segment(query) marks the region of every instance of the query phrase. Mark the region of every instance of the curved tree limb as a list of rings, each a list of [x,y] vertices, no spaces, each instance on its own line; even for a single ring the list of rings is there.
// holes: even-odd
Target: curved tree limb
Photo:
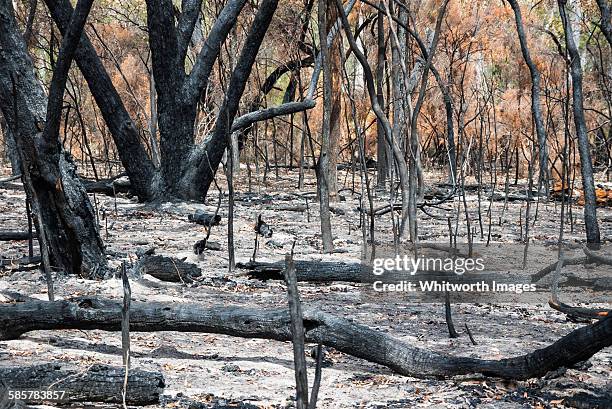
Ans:
[[[314,108],[316,104],[314,100],[308,99],[301,102],[291,102],[282,104],[278,106],[263,109],[245,114],[234,120],[231,130],[233,132],[243,129],[253,124],[253,123],[269,119],[280,116],[303,111],[305,110]]]
[[[68,26],[64,34],[49,89],[45,126],[43,132],[43,139],[52,147],[59,151],[59,146],[58,139],[60,128],[60,122],[63,103],[63,98],[69,70],[82,34],[93,0],[79,0],[73,12]]]
[[[459,357],[425,350],[356,322],[328,314],[315,307],[308,307],[303,309],[306,342],[321,343],[353,356],[386,366],[400,374],[418,377],[445,377],[463,374],[477,373],[509,379],[526,379],[539,376],[562,366],[567,367],[589,358],[602,349],[612,345],[612,315],[592,324],[576,329],[552,344],[524,355],[498,360],[486,360],[467,357]],[[130,321],[131,330],[136,332],[179,331],[223,334],[245,338],[258,338],[286,341],[291,340],[291,320],[287,309],[254,309],[221,305],[208,307],[185,303],[132,302]],[[112,300],[89,297],[83,297],[67,300],[50,302],[40,301],[0,305],[0,340],[15,339],[28,331],[70,329],[121,331],[121,303]]]
[[[234,26],[239,14],[245,5],[246,0],[230,0],[222,10],[215,22],[190,73],[183,85],[182,92],[186,101],[196,102],[207,86],[209,77],[222,45],[230,31]]]
[[[205,197],[208,189],[228,143],[228,135],[238,109],[240,100],[243,94],[259,49],[278,5],[278,0],[263,0],[251,26],[241,53],[231,77],[223,103],[220,108],[211,137],[206,142],[203,155],[199,159],[195,176],[199,185],[205,185],[204,191],[193,192],[193,196]]]

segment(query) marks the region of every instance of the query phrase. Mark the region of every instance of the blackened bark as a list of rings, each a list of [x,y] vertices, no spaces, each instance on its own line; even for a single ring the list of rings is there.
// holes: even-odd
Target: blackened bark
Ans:
[[[568,16],[566,12],[566,0],[557,0],[565,34],[565,41],[570,60],[570,69],[572,81],[572,94],[573,102],[572,106],[575,126],[578,141],[583,189],[585,201],[584,208],[584,215],[587,240],[588,243],[600,243],[600,233],[597,219],[596,208],[596,201],[592,162],[583,106],[582,71],[580,55],[574,40],[573,30]]]
[[[332,89],[331,66],[329,49],[325,40],[327,37],[326,5],[324,0],[318,0],[318,30],[320,42],[320,53],[323,71],[323,113],[321,135],[321,147],[317,167],[317,188],[320,211],[320,221],[323,251],[330,254],[333,250],[333,240],[331,222],[331,216],[329,204],[330,200],[330,154],[330,140],[331,124],[332,102]]]
[[[301,102],[286,102],[281,105],[247,113],[235,119],[231,128],[231,132],[235,132],[247,127],[256,122],[261,121],[283,115],[289,114],[314,108],[315,104],[313,100],[308,99]]]
[[[193,264],[175,258],[157,255],[158,256],[146,256],[139,260],[136,266],[136,271],[142,274],[148,274],[162,281],[190,283],[194,281],[194,278],[201,277],[202,274],[200,268]]]
[[[330,83],[331,93],[331,100],[329,116],[329,128],[328,183],[329,196],[332,201],[336,201],[338,193],[337,180],[338,179],[337,170],[341,132],[341,113],[342,101],[341,78],[341,57],[342,37],[337,34],[328,50]],[[335,5],[332,2],[326,1],[326,33],[330,32],[336,23],[338,17]]]
[[[85,371],[79,368],[66,368],[67,365],[60,363],[49,363],[31,366],[19,367],[0,367],[0,379],[3,379],[8,387],[13,390],[65,391],[61,402],[94,402],[123,403],[122,394],[125,375],[124,368],[114,367],[103,365],[93,365]],[[157,404],[165,386],[165,382],[162,374],[158,372],[150,372],[132,368],[128,373],[126,403],[132,405],[138,405]],[[32,400],[26,402],[41,403],[40,401]]]
[[[81,33],[83,32],[85,23],[93,2],[93,0],[79,0],[65,32],[54,67],[47,100],[46,117],[45,124],[42,137],[50,149],[53,149],[53,154],[60,151],[59,137],[61,116],[63,104],[63,99],[69,70],[73,60],[76,49],[80,41]]]
[[[174,23],[174,14],[171,0],[147,0],[147,21],[155,84],[158,100],[158,121],[160,136],[161,174],[167,188],[171,194],[177,194],[177,187],[183,175],[184,166],[188,161],[194,138],[194,129],[197,104],[185,100],[181,91],[186,77],[184,66],[184,61],[179,59],[179,41]]]
[[[159,173],[147,154],[136,128],[87,36],[83,34],[75,58],[95,98],[117,146],[122,163],[131,181],[132,191],[142,200],[151,200],[165,196],[203,200],[211,183],[227,143],[224,135],[233,124],[234,117],[253,63],[248,60],[254,60],[269,23],[256,20],[244,49],[243,65],[239,65],[233,75],[226,102],[221,111],[214,132],[206,146],[194,146],[194,126],[198,104],[207,86],[210,74],[223,44],[234,25],[247,0],[230,0],[218,16],[189,75],[185,71],[185,58],[199,15],[201,0],[183,0],[178,22],[175,28],[172,2],[165,0],[147,0],[147,20],[157,95],[157,106],[161,156]],[[54,20],[62,32],[67,28],[72,9],[68,0],[45,0]],[[311,101],[304,101],[303,105],[282,106],[244,118],[246,122],[259,120],[311,108]],[[258,16],[270,19],[276,7],[276,2],[264,2],[259,9]]]
[[[83,33],[75,55],[75,60],[84,77],[110,131],[118,151],[120,159],[132,183],[132,192],[142,200],[152,200],[161,188],[156,185],[156,170],[140,141],[138,131],[105,69],[87,35]],[[54,21],[63,35],[66,31],[73,9],[69,0],[44,0]]]
[[[363,282],[367,280],[367,273],[361,264],[357,263],[307,261],[307,260],[298,260],[294,262],[296,273],[297,281],[313,282],[317,282],[321,283],[342,281],[349,282]],[[285,267],[284,262],[255,262],[251,261],[247,263],[238,263],[236,268],[248,270],[248,276],[262,281],[271,280],[282,280]]]
[[[219,112],[212,135],[205,145],[194,176],[187,179],[188,186],[183,186],[183,194],[190,198],[202,200],[206,195],[208,188],[212,182],[217,169],[228,143],[228,136],[238,109],[239,103],[249,77],[259,49],[278,5],[278,0],[263,0],[256,15],[251,27],[235,69],[231,77],[227,92]]]
[[[612,314],[593,324],[576,329],[548,346],[523,355],[499,360],[489,360],[467,357],[459,357],[430,351],[420,348],[359,323],[322,312],[317,307],[303,307],[303,314],[305,333],[305,341],[327,345],[347,354],[386,366],[400,374],[422,378],[451,376],[476,373],[508,379],[527,379],[541,376],[560,367],[567,367],[588,359],[599,351],[612,345]],[[135,332],[176,331],[224,334],[238,337],[271,339],[281,341],[291,341],[291,320],[287,309],[253,309],[222,305],[205,307],[195,304],[148,302],[131,302],[130,329]],[[121,306],[119,302],[98,298],[84,297],[53,302],[34,300],[26,302],[0,305],[0,340],[15,339],[28,331],[71,329],[121,331]]]
[[[522,53],[524,59],[529,69],[532,83],[531,90],[532,103],[531,108],[539,146],[539,159],[540,171],[539,178],[543,188],[548,194],[550,174],[548,167],[548,157],[547,138],[540,102],[540,83],[541,77],[536,65],[531,58],[527,42],[526,34],[524,28],[520,7],[517,0],[507,0],[514,12],[516,25]]]
[[[182,0],[181,11],[177,24],[178,58],[179,61],[185,61],[187,53],[196,24],[200,14],[200,8],[203,0]]]
[[[222,45],[235,23],[239,15],[247,0],[230,0],[222,10],[214,24],[205,42],[192,70],[184,83],[182,92],[186,101],[190,101],[193,104],[197,103],[201,95],[207,87],[210,74],[214,64],[220,52]]]
[[[379,7],[377,17],[377,49],[376,82],[376,97],[378,105],[382,108],[384,107],[384,96],[383,89],[384,71],[386,59],[386,48],[383,12],[384,4],[381,0]],[[387,150],[388,143],[385,138],[385,134],[384,125],[381,119],[377,117],[377,184],[379,189],[383,189],[388,175],[389,169],[388,148]]]
[[[67,154],[60,149],[58,139],[45,139],[42,135],[45,122],[45,96],[40,84],[34,75],[33,66],[15,21],[11,1],[0,0],[0,17],[3,28],[0,32],[0,108],[15,138],[22,162],[21,171],[26,193],[36,214],[36,226],[40,237],[41,253],[48,253],[52,266],[63,271],[88,277],[96,277],[106,273],[106,261],[92,206],[76,172],[76,168]]]

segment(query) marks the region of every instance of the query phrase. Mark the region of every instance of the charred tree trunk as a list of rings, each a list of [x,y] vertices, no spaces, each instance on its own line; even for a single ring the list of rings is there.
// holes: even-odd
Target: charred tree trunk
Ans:
[[[161,191],[154,166],[141,143],[137,128],[128,113],[119,95],[87,35],[83,33],[75,55],[75,61],[83,75],[109,129],[111,133],[122,163],[130,179],[133,193],[143,200],[151,200]],[[73,9],[69,0],[44,0],[54,21],[62,34],[66,32]]]
[[[190,154],[194,139],[194,130],[197,105],[191,100],[186,99],[182,91],[186,76],[183,59],[179,56],[183,46],[179,49],[179,32],[174,23],[174,10],[171,0],[147,0],[147,22],[158,107],[158,122],[160,137],[161,176],[166,185],[167,192],[171,195],[180,195],[179,184],[183,176],[184,164],[188,163]],[[189,38],[182,38],[183,42],[189,42],[193,28],[192,26]]]
[[[64,403],[69,402],[92,402],[123,403],[122,394],[126,369],[101,365],[93,365],[88,370],[64,368],[64,364],[54,363],[49,363],[32,366],[12,367],[0,367],[0,378],[6,383],[6,387],[12,390],[33,390],[51,392],[53,400],[57,400]],[[132,369],[128,373],[126,403],[132,405],[139,405],[157,404],[165,386],[165,380],[160,372],[150,372],[136,369]],[[36,403],[40,404],[43,399],[23,400],[27,403]]]
[[[341,83],[341,51],[342,43],[340,35],[336,35],[331,45],[328,49],[328,53],[331,94],[331,108],[329,114],[329,148],[328,187],[330,199],[336,202],[338,193],[337,180],[337,168],[339,151],[339,147],[341,136],[341,106],[342,100]],[[326,34],[331,31],[336,23],[338,17],[336,8],[332,2],[326,1]]]
[[[539,177],[541,186],[548,195],[550,176],[548,166],[548,156],[547,139],[542,112],[540,104],[540,81],[541,77],[536,65],[531,58],[523,23],[520,7],[517,0],[507,0],[513,10],[522,54],[530,72],[532,86],[531,87],[532,100],[531,109],[539,146],[539,164],[540,172]]]
[[[596,200],[592,162],[591,158],[590,147],[583,106],[583,98],[582,75],[581,58],[574,40],[574,36],[571,23],[566,11],[566,0],[557,0],[565,34],[565,41],[570,60],[570,69],[572,81],[572,94],[573,102],[572,106],[574,119],[574,123],[578,141],[583,189],[585,201],[584,208],[584,216],[587,238],[587,242],[596,244],[600,243],[600,234],[596,211]]]
[[[311,282],[321,282],[319,283],[340,281],[349,282],[365,282],[370,278],[361,264],[357,263],[329,262],[309,261],[294,261],[295,269],[295,273],[298,281]],[[282,280],[285,267],[284,262],[251,262],[245,263],[238,263],[236,267],[248,270],[248,276],[262,281],[269,280]]]
[[[60,147],[58,136],[64,85],[71,59],[70,50],[77,42],[70,44],[70,40],[78,39],[91,3],[79,3],[77,18],[71,21],[68,37],[64,40],[49,94],[49,113],[44,105],[47,98],[34,74],[32,63],[27,53],[26,46],[16,24],[11,2],[7,0],[0,0],[0,16],[3,28],[0,32],[0,107],[15,138],[21,161],[22,178],[26,192],[36,216],[35,220],[42,254],[49,254],[51,267],[70,273],[90,277],[102,276],[106,271],[106,261],[92,206],[70,158]]]
[[[376,93],[375,97],[378,105],[383,109],[384,105],[384,96],[383,87],[384,73],[386,58],[386,48],[384,24],[384,16],[383,11],[384,3],[380,1],[377,16],[377,62],[375,75],[376,89]],[[377,183],[378,189],[384,189],[390,168],[389,163],[392,163],[388,157],[388,142],[385,137],[385,129],[382,119],[377,117]]]
[[[612,345],[612,315],[593,324],[576,329],[552,344],[524,355],[495,361],[466,357],[459,357],[425,350],[356,322],[321,312],[319,308],[305,307],[303,313],[305,341],[327,345],[347,354],[386,366],[400,374],[418,377],[445,377],[463,374],[477,373],[509,379],[526,379],[541,376],[560,367],[567,367],[588,359],[602,349]],[[146,302],[132,302],[130,314],[130,329],[135,332],[178,331],[225,334],[245,338],[258,338],[288,341],[292,339],[291,328],[291,319],[286,309],[251,309],[239,307],[215,306],[206,308],[195,304],[185,304]],[[0,305],[0,340],[14,339],[27,332],[37,330],[79,329],[121,331],[121,303],[104,299],[84,298],[51,302],[39,300]]]
[[[208,81],[222,45],[236,22],[247,0],[231,0],[227,2],[212,27],[200,53],[196,56],[190,73],[185,72],[185,59],[201,7],[201,0],[184,0],[176,23],[171,0],[147,0],[147,20],[155,81],[161,163],[158,171],[141,143],[138,131],[87,36],[83,34],[75,58],[87,82],[115,142],[123,165],[130,179],[132,191],[142,200],[147,201],[167,196],[188,199],[203,200],[212,181],[227,145],[227,132],[239,130],[255,122],[312,108],[315,104],[309,100],[299,103],[293,103],[249,113],[234,122],[240,100],[257,53],[277,5],[277,1],[267,0],[261,4],[242,52],[242,57],[233,73],[226,99],[221,109],[212,135],[201,145],[194,145],[194,126],[198,104],[208,85]],[[52,16],[60,31],[64,32],[69,24],[72,8],[68,0],[45,0]]]
[[[322,0],[318,0],[318,18],[320,45],[320,52],[323,71],[323,112],[321,136],[321,147],[317,169],[317,184],[320,208],[320,216],[323,251],[330,254],[333,250],[333,240],[331,224],[331,216],[329,203],[330,199],[331,154],[330,149],[331,115],[333,107],[332,96],[332,86],[330,53],[325,40],[327,38],[326,19],[326,3]]]

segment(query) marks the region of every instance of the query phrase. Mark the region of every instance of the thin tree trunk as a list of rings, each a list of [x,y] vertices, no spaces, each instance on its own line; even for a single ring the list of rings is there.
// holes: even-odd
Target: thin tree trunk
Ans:
[[[341,86],[340,47],[343,46],[340,35],[336,35],[327,52],[330,76],[331,98],[331,108],[329,114],[330,129],[329,138],[329,147],[328,186],[330,201],[336,201],[338,192],[337,181],[337,169],[339,150],[341,135],[341,119],[342,97]],[[336,9],[332,2],[326,1],[326,33],[333,29],[338,17]]]
[[[160,155],[159,148],[157,140],[157,125],[158,121],[157,106],[157,100],[155,88],[155,82],[152,70],[149,74],[149,82],[150,104],[149,132],[150,136],[151,152],[151,158],[153,163],[156,167],[160,167]]]
[[[318,19],[319,29],[320,49],[322,59],[323,77],[323,113],[321,139],[321,148],[318,162],[317,171],[318,188],[320,207],[320,215],[323,251],[329,253],[333,251],[333,239],[331,225],[331,215],[329,207],[329,200],[330,193],[329,189],[330,167],[330,134],[332,103],[332,91],[331,64],[329,52],[325,39],[327,38],[326,17],[326,6],[324,0],[318,0]]]
[[[384,96],[383,89],[384,71],[386,59],[386,48],[384,24],[384,16],[383,11],[384,3],[380,0],[377,18],[377,62],[375,75],[376,89],[376,100],[381,109],[384,107]],[[377,117],[377,185],[378,189],[383,190],[390,170],[388,157],[388,143],[385,137],[385,130],[381,119]]]
[[[536,65],[531,58],[523,23],[520,7],[517,0],[507,0],[514,12],[516,25],[522,53],[524,59],[529,69],[531,78],[531,97],[532,101],[531,108],[539,146],[539,168],[540,172],[539,177],[541,187],[548,195],[550,174],[548,167],[548,158],[547,137],[540,102],[540,81],[541,77]]]
[[[587,242],[596,244],[600,243],[600,234],[596,211],[596,201],[593,170],[590,151],[590,143],[589,143],[583,106],[582,73],[581,60],[574,38],[571,23],[566,12],[566,0],[558,0],[558,4],[564,29],[566,46],[570,57],[570,70],[572,81],[573,112],[575,129],[577,135],[581,169],[583,189],[585,202],[584,207],[584,216],[587,239]]]
[[[408,194],[409,190],[408,183],[408,171],[402,150],[398,146],[397,141],[393,141],[392,128],[382,108],[377,100],[373,74],[365,56],[358,46],[356,42],[346,15],[339,0],[335,0],[342,23],[343,28],[350,45],[362,68],[363,68],[370,102],[378,120],[382,123],[387,143],[390,145],[398,170],[402,194],[402,220],[400,228],[400,235],[403,234],[408,215],[408,207],[409,201]]]

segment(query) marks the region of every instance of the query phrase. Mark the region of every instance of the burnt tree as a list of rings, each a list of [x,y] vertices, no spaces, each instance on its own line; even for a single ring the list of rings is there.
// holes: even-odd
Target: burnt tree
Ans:
[[[570,71],[572,82],[572,96],[573,102],[572,106],[575,129],[578,141],[578,149],[580,157],[580,164],[582,180],[582,186],[585,200],[584,209],[584,216],[587,239],[588,243],[600,244],[600,234],[596,211],[596,200],[592,161],[584,111],[581,57],[574,39],[572,24],[567,13],[566,4],[566,0],[558,0],[558,5],[564,30],[565,38],[565,42],[569,56],[570,66]]]
[[[160,142],[160,167],[156,167],[139,140],[138,131],[88,38],[83,34],[75,58],[105,119],[119,152],[121,161],[131,181],[133,191],[142,200],[152,200],[163,197],[198,200],[204,199],[228,144],[228,134],[257,122],[281,115],[285,115],[314,107],[314,101],[293,102],[249,113],[237,118],[239,104],[258,52],[278,4],[278,0],[261,0],[226,90],[212,133],[199,144],[195,142],[195,123],[199,103],[209,84],[209,78],[226,39],[237,23],[238,18],[245,6],[247,0],[230,0],[220,12],[190,70],[186,71],[186,56],[202,5],[202,0],[183,0],[177,17],[171,0],[147,0],[147,21],[157,102]],[[45,0],[54,21],[64,34],[72,9],[69,0]]]
[[[15,140],[16,149],[20,159],[23,184],[36,216],[35,221],[45,267],[89,277],[102,276],[106,270],[106,261],[92,206],[69,155],[62,150],[58,136],[65,84],[76,46],[93,0],[80,0],[67,25],[66,35],[62,43],[47,97],[35,74],[32,62],[27,52],[26,44],[16,23],[12,3],[8,0],[0,0],[0,20],[2,28],[0,32],[0,109]]]
[[[547,139],[542,110],[540,104],[540,89],[541,75],[535,63],[532,59],[529,50],[521,13],[520,6],[516,0],[507,0],[513,10],[522,54],[531,76],[531,96],[532,102],[531,106],[533,119],[538,140],[539,148],[539,157],[540,173],[539,178],[543,189],[548,193],[549,183],[548,156]]]

